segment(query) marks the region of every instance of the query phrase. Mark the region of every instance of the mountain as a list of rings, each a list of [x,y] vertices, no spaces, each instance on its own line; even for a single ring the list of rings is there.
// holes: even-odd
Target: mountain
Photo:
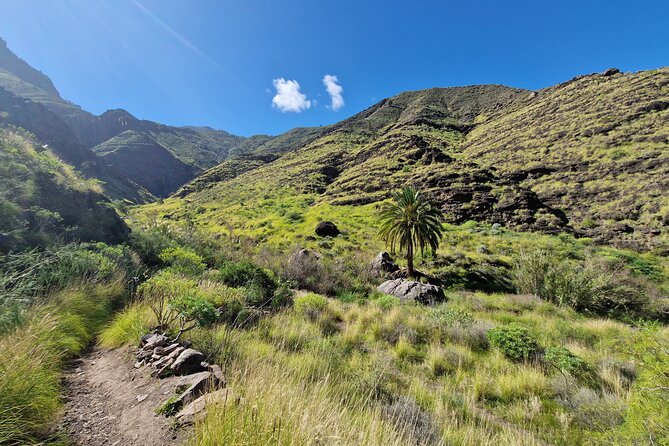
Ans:
[[[106,165],[117,171],[122,171],[128,179],[139,185],[156,196],[167,196],[177,188],[194,177],[195,169],[181,161],[147,134],[128,130],[96,146],[92,149],[102,161]]]
[[[85,179],[70,166],[59,160],[46,146],[42,146],[22,129],[0,129],[0,253],[21,248],[73,240],[118,243],[124,241],[130,231],[111,206],[108,199],[102,195],[99,185],[95,181]]]
[[[127,199],[138,204],[165,196],[199,172],[217,165],[234,153],[245,153],[269,141],[271,137],[263,135],[246,138],[206,127],[175,127],[139,119],[123,109],[109,110],[97,116],[62,98],[50,79],[11,52],[4,40],[0,39],[0,124],[9,124],[24,128],[34,134],[43,142],[49,144],[53,152],[88,176],[103,181],[106,195],[116,199]],[[131,137],[127,146],[123,147],[128,131],[143,135],[143,142],[137,145]],[[129,177],[124,166],[136,166],[142,164],[141,172],[136,168]],[[114,156],[107,150],[98,150],[102,147],[114,147]],[[95,152],[104,153],[104,160],[99,160]],[[134,174],[143,174],[141,181]],[[175,160],[167,161],[170,156]]]
[[[252,234],[259,234],[250,219],[250,208],[272,201],[281,213],[304,197],[304,204],[293,211],[308,216],[327,208],[331,216],[385,200],[392,191],[405,184],[415,184],[437,201],[454,224],[472,220],[494,223],[517,229],[553,233],[566,232],[637,249],[669,249],[669,149],[669,69],[663,69],[626,74],[611,70],[605,74],[593,74],[535,92],[495,85],[432,89],[405,93],[382,101],[355,116],[331,126],[293,131],[262,144],[244,157],[231,158],[183,187],[164,208],[166,213],[179,215],[179,199],[199,208],[198,219],[206,226],[223,220],[237,224]],[[261,233],[267,238],[272,231],[266,228]]]

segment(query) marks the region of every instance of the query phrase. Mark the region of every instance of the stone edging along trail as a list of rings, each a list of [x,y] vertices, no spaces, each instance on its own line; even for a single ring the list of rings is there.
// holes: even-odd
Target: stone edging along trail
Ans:
[[[168,446],[183,445],[191,434],[191,429],[187,426],[196,417],[203,415],[206,404],[227,401],[228,392],[219,366],[190,361],[185,369],[173,371],[171,375],[162,369],[163,378],[156,377],[167,361],[172,365],[183,355],[187,358],[200,358],[199,353],[184,346],[167,345],[167,339],[155,336],[151,339],[145,337],[137,355],[145,357],[133,365],[132,350],[127,348],[111,350],[96,349],[74,362],[64,376],[66,407],[59,429],[77,446]],[[156,413],[156,409],[170,399],[177,415],[172,419]],[[163,360],[169,353],[163,354],[166,350],[171,353],[178,351],[169,361]],[[162,367],[156,368],[151,364],[162,360]],[[155,341],[153,345],[147,345],[147,340]]]

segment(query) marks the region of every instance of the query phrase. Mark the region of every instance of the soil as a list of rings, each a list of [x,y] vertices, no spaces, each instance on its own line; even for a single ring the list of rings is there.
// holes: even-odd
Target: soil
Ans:
[[[188,436],[187,430],[174,428],[170,419],[155,413],[155,409],[173,394],[175,377],[158,380],[149,376],[150,369],[145,368],[137,369],[133,367],[133,354],[127,349],[106,350],[96,349],[73,363],[71,369],[65,374],[66,406],[61,429],[71,440],[73,445],[100,446],[178,446],[183,444]]]

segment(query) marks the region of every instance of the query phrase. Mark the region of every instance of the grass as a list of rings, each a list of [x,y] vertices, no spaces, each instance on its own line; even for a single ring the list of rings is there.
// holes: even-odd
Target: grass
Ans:
[[[0,437],[0,444],[32,444],[44,439],[50,425],[55,419],[62,405],[61,392],[61,370],[66,361],[81,354],[110,316],[114,305],[125,293],[124,280],[118,280],[105,284],[70,287],[60,291],[48,299],[49,303],[32,309],[29,317],[24,323],[0,339]]]
[[[237,330],[224,325],[193,332],[194,347],[212,352],[213,360],[226,366],[229,387],[233,390],[227,401],[209,410],[205,419],[197,423],[193,445],[229,444],[234,445],[265,444],[420,444],[420,438],[435,438],[436,444],[541,444],[545,442],[571,445],[626,444],[645,441],[649,434],[662,439],[667,415],[663,408],[646,413],[645,404],[660,404],[662,393],[642,389],[664,385],[658,380],[658,367],[667,367],[667,359],[648,346],[659,344],[667,329],[655,326],[638,330],[620,322],[583,316],[570,309],[516,295],[451,293],[448,302],[433,309],[400,303],[384,309],[371,300],[344,302],[308,294],[296,301],[301,304],[261,319],[255,326]],[[491,326],[504,326],[509,319],[535,333],[541,348],[553,347],[565,364],[563,368],[547,366],[540,358],[524,361],[511,360],[482,340]],[[135,306],[123,312],[101,336],[117,332],[131,320],[141,319],[141,307]],[[598,379],[582,381],[568,370],[575,358],[586,362]]]

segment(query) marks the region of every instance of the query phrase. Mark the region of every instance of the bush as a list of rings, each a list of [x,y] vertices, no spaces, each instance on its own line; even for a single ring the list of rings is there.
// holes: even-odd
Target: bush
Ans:
[[[171,247],[162,251],[159,256],[160,260],[176,272],[189,275],[200,275],[205,271],[206,267],[201,256],[188,248],[178,247]]]
[[[198,326],[203,327],[209,326],[215,322],[217,318],[217,312],[213,305],[205,299],[196,295],[185,295],[177,298],[171,301],[168,305],[179,325],[179,331],[175,340],[178,340],[182,334]]]
[[[173,315],[170,310],[168,305],[171,300],[196,292],[197,284],[194,280],[181,277],[169,271],[162,271],[142,284],[138,289],[138,296],[150,306],[156,318],[156,323],[158,327],[166,329],[171,320]]]
[[[533,357],[538,353],[540,349],[537,341],[530,331],[522,325],[513,323],[508,325],[494,328],[488,331],[488,338],[491,344],[500,350],[506,357],[515,361],[527,360]]]
[[[327,299],[323,296],[313,293],[309,293],[304,295],[296,297],[294,300],[294,307],[297,312],[305,315],[311,319],[316,320],[320,314],[327,306]]]
[[[545,349],[544,360],[547,364],[557,368],[563,372],[569,373],[576,378],[581,380],[592,381],[596,376],[591,366],[583,359],[575,355],[570,351],[563,347],[549,347]]]
[[[150,266],[161,266],[162,262],[160,258],[160,254],[167,249],[177,245],[171,235],[167,226],[159,226],[147,229],[134,229],[130,235],[129,242],[132,249],[137,252],[145,263]]]
[[[277,288],[277,284],[273,277],[266,270],[255,265],[249,262],[236,263],[232,262],[227,262],[222,265],[217,279],[231,287],[246,287],[250,289],[248,304],[252,306],[263,307],[272,304],[274,293]]]
[[[378,295],[372,295],[372,301],[382,309],[387,310],[391,308],[400,304],[400,299],[394,296],[389,295],[385,294]]]
[[[515,282],[519,291],[536,295],[542,299],[558,305],[570,306],[578,311],[615,317],[647,317],[656,318],[661,317],[661,309],[654,304],[660,300],[651,298],[655,294],[659,294],[649,280],[635,276],[618,261],[611,261],[601,258],[590,258],[586,264],[559,259],[542,250],[521,253],[514,268]]]

